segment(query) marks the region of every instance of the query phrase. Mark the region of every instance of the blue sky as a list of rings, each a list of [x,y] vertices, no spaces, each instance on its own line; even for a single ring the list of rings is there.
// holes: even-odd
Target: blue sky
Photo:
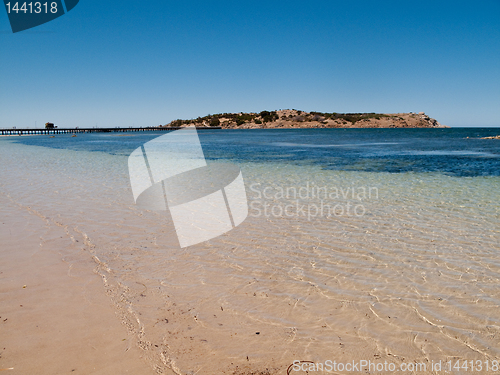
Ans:
[[[16,34],[11,33],[6,11],[0,8],[0,127],[33,127],[51,121],[60,127],[125,126],[147,126],[163,124],[178,118],[192,118],[220,112],[245,112],[291,108],[309,111],[340,112],[425,112],[442,123],[451,126],[500,126],[500,1],[299,1],[113,1],[82,0],[70,13],[48,23]]]

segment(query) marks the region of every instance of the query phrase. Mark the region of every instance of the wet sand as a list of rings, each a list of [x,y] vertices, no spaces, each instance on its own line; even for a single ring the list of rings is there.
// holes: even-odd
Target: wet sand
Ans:
[[[58,227],[26,208],[15,204],[3,194],[0,195],[0,294],[0,369],[10,369],[4,373],[21,374],[155,374],[145,360],[143,351],[136,346],[125,326],[121,324],[106,293],[100,276],[94,272],[96,264],[81,248],[81,242],[67,235],[62,227]],[[67,257],[69,249],[73,255]]]

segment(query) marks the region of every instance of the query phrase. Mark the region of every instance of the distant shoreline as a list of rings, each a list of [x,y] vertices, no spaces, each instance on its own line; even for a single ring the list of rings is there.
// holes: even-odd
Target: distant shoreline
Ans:
[[[450,128],[441,124],[436,120],[428,116],[424,112],[414,113],[395,113],[391,114],[375,113],[338,113],[308,112],[292,109],[273,111],[263,111],[259,113],[227,113],[210,115],[187,120],[175,120],[159,127],[181,127],[194,126],[202,128],[220,127],[224,129],[277,129],[328,128]]]

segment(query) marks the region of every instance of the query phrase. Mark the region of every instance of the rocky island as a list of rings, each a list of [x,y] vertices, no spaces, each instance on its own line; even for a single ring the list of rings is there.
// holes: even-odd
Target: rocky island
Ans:
[[[175,120],[161,127],[184,127],[194,125],[198,127],[219,127],[232,129],[281,128],[448,128],[423,112],[415,113],[411,112],[407,113],[382,114],[374,113],[338,113],[308,112],[291,109],[272,111],[263,111],[259,113],[229,113],[215,114],[188,120]]]

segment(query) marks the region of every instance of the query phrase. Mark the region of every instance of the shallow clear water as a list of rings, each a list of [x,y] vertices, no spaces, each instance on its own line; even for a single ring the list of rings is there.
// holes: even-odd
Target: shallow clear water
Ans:
[[[279,162],[300,165],[315,165],[323,169],[397,173],[408,172],[436,172],[456,176],[500,176],[500,153],[497,141],[479,139],[483,137],[495,135],[500,131],[495,128],[462,128],[458,129],[302,129],[268,130],[200,130],[199,135],[206,157],[213,160],[222,159],[229,159],[240,162]],[[121,134],[117,133],[106,133],[84,134],[74,137],[63,135],[53,138],[43,136],[14,138],[18,143],[79,151],[99,151],[115,155],[128,155],[136,148],[148,141],[164,133],[159,132]]]
[[[240,226],[218,238],[180,250],[170,216],[135,207],[128,180],[127,157],[138,146],[163,133],[95,134],[50,138],[42,136],[0,138],[0,192],[83,240],[82,245],[96,261],[96,266],[121,319],[137,336],[138,345],[146,351],[154,367],[174,369],[177,373],[238,373],[243,367],[255,372],[268,368],[282,374],[293,360],[374,360],[395,363],[458,359],[491,360],[500,358],[500,315],[500,141],[477,138],[500,134],[500,129],[325,129],[317,130],[214,130],[198,132],[206,157],[213,162],[234,161],[243,171],[250,206],[248,218]]]

